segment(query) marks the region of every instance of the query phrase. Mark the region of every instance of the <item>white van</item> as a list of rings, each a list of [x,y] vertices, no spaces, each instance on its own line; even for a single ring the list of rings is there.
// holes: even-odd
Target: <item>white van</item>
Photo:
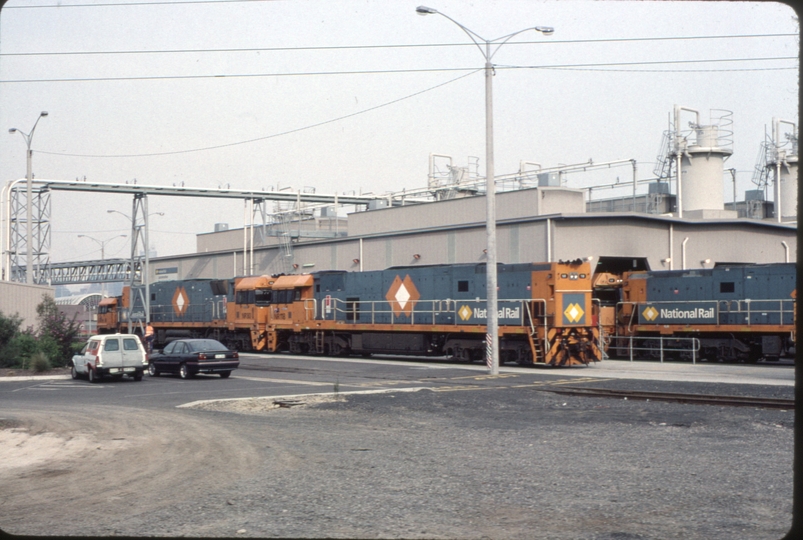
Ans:
[[[92,336],[80,353],[73,356],[71,373],[73,379],[87,377],[90,382],[96,382],[104,376],[121,377],[125,375],[132,377],[136,381],[141,381],[144,373],[148,366],[148,356],[138,336],[133,334],[104,334]]]

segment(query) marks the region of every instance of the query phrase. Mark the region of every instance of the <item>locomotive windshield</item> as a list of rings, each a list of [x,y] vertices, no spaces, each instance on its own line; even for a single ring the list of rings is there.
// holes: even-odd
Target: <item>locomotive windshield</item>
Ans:
[[[255,292],[255,304],[259,306],[265,306],[270,305],[273,301],[273,291],[269,289],[257,289]]]

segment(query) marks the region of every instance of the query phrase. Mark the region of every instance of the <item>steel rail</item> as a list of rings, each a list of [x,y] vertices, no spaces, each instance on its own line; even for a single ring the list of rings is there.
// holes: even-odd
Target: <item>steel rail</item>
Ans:
[[[731,406],[749,406],[763,408],[772,408],[790,410],[795,410],[795,399],[764,398],[745,396],[692,394],[676,393],[621,390],[562,386],[560,387],[548,387],[538,388],[538,390],[561,394],[591,397],[626,398],[626,399],[647,400],[683,403]]]

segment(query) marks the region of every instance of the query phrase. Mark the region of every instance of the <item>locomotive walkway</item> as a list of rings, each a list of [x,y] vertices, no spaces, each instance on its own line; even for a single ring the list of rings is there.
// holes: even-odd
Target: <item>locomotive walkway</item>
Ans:
[[[775,386],[794,386],[795,382],[794,366],[788,365],[743,365],[725,364],[657,362],[618,360],[609,359],[589,366],[584,369],[562,370],[559,374],[567,376],[598,377],[621,379],[629,379],[736,384],[768,385]]]

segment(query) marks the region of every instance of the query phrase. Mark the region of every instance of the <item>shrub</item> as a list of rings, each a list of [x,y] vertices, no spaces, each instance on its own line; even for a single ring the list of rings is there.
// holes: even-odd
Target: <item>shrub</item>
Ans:
[[[77,313],[69,320],[64,313],[59,311],[54,299],[47,295],[43,295],[42,302],[36,307],[39,324],[39,334],[40,339],[50,338],[56,345],[58,352],[48,356],[55,366],[64,366],[68,364],[72,356],[72,345],[80,331],[80,324],[77,320]]]
[[[4,367],[26,367],[30,365],[30,359],[35,353],[40,352],[39,343],[35,336],[27,332],[19,333],[0,351],[0,364]]]
[[[4,346],[0,348],[0,367],[5,368],[15,368],[21,366],[21,358],[19,354],[19,348],[16,343],[12,340]]]
[[[0,310],[0,350],[7,345],[19,331],[22,321],[21,317],[17,315],[5,316]]]
[[[34,354],[31,358],[31,369],[36,372],[42,372],[47,371],[51,369],[51,364],[47,356],[44,352],[39,351]]]

